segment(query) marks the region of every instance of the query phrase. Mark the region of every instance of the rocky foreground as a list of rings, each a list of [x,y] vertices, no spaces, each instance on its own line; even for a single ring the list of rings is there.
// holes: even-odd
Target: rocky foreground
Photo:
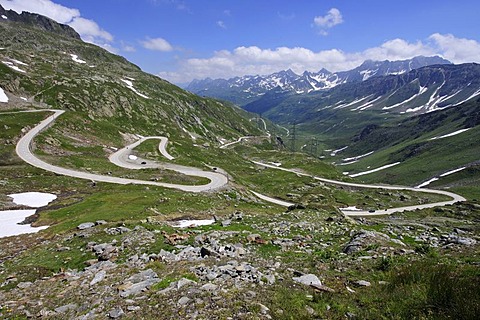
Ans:
[[[478,218],[480,211],[477,205],[457,205],[414,217],[414,213],[383,218],[351,220],[337,213],[303,209],[284,212],[274,216],[257,216],[234,211],[230,216],[219,217],[214,225],[181,229],[175,229],[167,223],[150,219],[136,225],[113,225],[105,221],[83,223],[70,233],[47,238],[39,234],[1,239],[0,316],[5,318],[86,319],[151,318],[170,319],[243,319],[310,318],[355,318],[361,315],[362,303],[358,299],[372,291],[389,285],[386,274],[397,264],[426,259],[430,255],[451,256],[460,260],[467,259],[478,268]],[[70,266],[53,273],[45,268],[36,267],[36,259],[52,259]]]

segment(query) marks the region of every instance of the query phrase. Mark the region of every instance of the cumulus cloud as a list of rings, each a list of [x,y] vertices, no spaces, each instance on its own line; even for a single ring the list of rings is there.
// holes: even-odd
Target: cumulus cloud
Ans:
[[[82,34],[85,41],[91,42],[95,42],[95,39],[99,38],[105,40],[109,42],[113,41],[113,36],[109,33],[99,27],[97,23],[91,20],[80,17],[75,17],[72,21],[68,23],[71,27],[75,29],[81,36]]]
[[[220,20],[215,23],[219,26],[219,27],[223,29],[227,29],[227,27],[224,21]]]
[[[463,38],[457,38],[450,34],[446,34],[444,35],[437,33],[430,35],[429,40],[431,40],[438,51],[442,52],[442,55],[447,59],[456,63],[480,62],[480,43],[474,40],[467,39]]]
[[[173,46],[166,40],[162,38],[147,38],[147,40],[141,42],[144,48],[151,50],[158,51],[166,52],[173,51]]]
[[[277,16],[282,20],[289,21],[295,19],[296,17],[295,13],[286,14],[279,12],[277,12]]]
[[[325,16],[316,16],[314,19],[314,25],[320,28],[320,34],[325,35],[327,35],[327,29],[329,29],[339,24],[343,23],[343,18],[341,12],[336,8],[331,8],[327,13]]]
[[[164,4],[162,5],[171,5],[175,7],[179,10],[190,11],[189,7],[187,5],[184,1],[180,0],[152,0],[150,1],[156,5]]]
[[[101,45],[111,51],[116,51],[108,44],[113,41],[113,37],[111,34],[99,27],[97,23],[91,20],[81,17],[80,11],[77,9],[69,8],[55,3],[50,0],[0,0],[0,4],[7,10],[13,10],[19,13],[24,11],[44,15],[60,23],[69,25],[79,33],[83,40],[89,42]]]
[[[424,41],[409,42],[402,39],[394,39],[385,42],[376,47],[368,48],[359,52],[347,52],[337,49],[324,50],[316,52],[306,48],[298,47],[280,47],[273,49],[265,49],[255,46],[241,46],[234,49],[217,51],[210,58],[193,58],[179,61],[178,69],[174,72],[160,72],[159,76],[175,83],[185,83],[194,79],[211,78],[230,78],[235,76],[252,75],[262,75],[269,74],[290,68],[295,72],[299,74],[306,70],[315,71],[325,68],[333,72],[347,70],[357,67],[366,60],[405,60],[421,55],[428,56],[439,55],[455,63],[474,62],[480,62],[480,43],[474,40],[457,38],[448,34],[444,35],[435,33]]]
[[[136,48],[134,46],[127,44],[122,41],[121,44],[121,50],[125,52],[136,52]]]

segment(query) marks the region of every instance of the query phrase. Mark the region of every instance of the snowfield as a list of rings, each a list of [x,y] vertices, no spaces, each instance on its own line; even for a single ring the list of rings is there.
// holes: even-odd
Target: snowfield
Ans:
[[[0,237],[6,237],[30,233],[34,233],[44,229],[48,228],[48,226],[38,227],[34,228],[29,225],[21,225],[17,224],[20,223],[30,216],[35,214],[36,210],[33,209],[29,210],[14,210],[0,211],[0,225],[2,226],[0,229]]]
[[[427,186],[431,183],[435,181],[439,180],[439,178],[435,177],[422,183],[415,187],[416,188],[421,188]]]
[[[206,219],[204,220],[181,220],[172,222],[172,226],[174,227],[181,228],[193,227],[206,225],[210,225],[214,223],[216,221],[212,219]]]
[[[36,192],[25,192],[27,193],[10,194],[9,197],[13,198],[13,202],[16,204],[29,206],[30,207],[37,208],[45,206],[49,203],[57,198],[57,196],[53,194],[44,193]]]
[[[346,162],[358,160],[362,158],[370,155],[374,153],[374,151],[373,151],[357,156],[343,159],[342,161]]]
[[[19,72],[24,73],[26,73],[26,71],[22,69],[21,69],[14,64],[13,62],[7,61],[2,61],[2,63],[6,65],[12,69]]]
[[[422,183],[415,187],[416,188],[421,188],[427,186],[431,183],[438,180],[442,177],[444,177],[466,169],[466,167],[461,167],[444,173],[438,176],[439,177],[434,177]]]
[[[444,173],[440,175],[440,177],[444,177],[452,174],[463,170],[467,168],[465,167],[462,167],[455,169]]]
[[[333,150],[330,154],[331,157],[336,156],[336,154],[348,148],[348,146],[346,146],[339,149],[335,150]],[[326,149],[325,151],[327,151]]]
[[[9,100],[3,89],[0,86],[0,102],[4,103],[8,103]]]
[[[460,134],[467,131],[471,129],[472,128],[467,128],[465,129],[461,129],[451,133],[440,136],[435,137],[428,139],[431,140],[435,140],[444,138],[454,136],[458,134]]]
[[[133,86],[133,84],[131,80],[123,79],[120,80],[125,83],[129,89],[136,93],[138,95],[144,98],[149,99],[149,97],[137,91]],[[130,79],[132,78],[127,78]]]
[[[73,61],[74,61],[80,64],[84,64],[87,62],[78,58],[78,55],[74,54],[70,54],[71,57]]]
[[[401,163],[399,162],[395,162],[397,163],[388,164],[371,170],[358,173],[349,175],[351,177],[356,177],[368,174],[382,170],[395,166]]]
[[[26,218],[36,213],[36,209],[29,209],[27,210],[10,210],[0,211],[0,237],[5,237],[37,232],[44,229],[48,228],[48,226],[36,227],[26,224],[21,226],[19,223],[23,222]],[[57,198],[56,195],[46,193],[32,192],[28,192],[26,193],[10,194],[9,197],[13,198],[13,203],[20,205],[24,205],[35,208],[38,208],[46,205]]]

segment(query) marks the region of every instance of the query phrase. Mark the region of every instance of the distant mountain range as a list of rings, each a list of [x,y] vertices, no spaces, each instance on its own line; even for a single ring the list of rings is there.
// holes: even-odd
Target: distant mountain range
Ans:
[[[452,64],[449,61],[437,56],[431,57],[427,57],[420,56],[412,59],[400,61],[376,61],[368,60],[358,67],[352,70],[333,73],[325,69],[315,72],[305,71],[303,74],[299,75],[290,70],[281,71],[270,75],[260,76],[261,75],[237,77],[226,80],[224,79],[214,79],[194,80],[185,88],[188,90],[199,95],[212,97],[230,101],[242,106],[253,102],[259,99],[270,91],[279,92],[301,94],[327,90],[348,83],[356,83],[364,81],[374,77],[379,77],[389,75],[398,75],[407,73],[415,69],[430,65]]]
[[[350,113],[358,113],[373,111],[377,113],[408,114],[420,114],[458,105],[480,95],[480,65],[473,63],[457,65],[449,64],[427,66],[398,75],[392,75],[372,77],[364,81],[350,82],[340,85],[328,90],[317,91],[306,94],[296,94],[286,91],[272,90],[255,101],[243,106],[246,110],[264,114],[274,120],[281,122],[302,121],[301,118],[310,121],[323,116],[325,112],[332,113],[343,111]]]

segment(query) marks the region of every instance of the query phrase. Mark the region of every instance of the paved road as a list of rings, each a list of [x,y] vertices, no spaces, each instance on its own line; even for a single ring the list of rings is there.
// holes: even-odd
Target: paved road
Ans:
[[[444,195],[451,197],[453,200],[447,201],[417,205],[403,207],[391,208],[384,210],[378,210],[374,212],[370,212],[365,210],[344,210],[340,209],[345,215],[352,216],[362,216],[385,215],[393,214],[397,212],[412,211],[418,209],[431,208],[441,206],[450,205],[457,202],[466,201],[464,197],[448,191],[432,189],[421,189],[401,186],[381,185],[362,184],[346,182],[323,178],[297,171],[292,169],[288,169],[256,161],[251,161],[255,164],[270,168],[294,173],[298,175],[311,177],[322,182],[339,185],[362,188],[382,189],[391,190],[404,190],[418,192],[423,192]]]
[[[285,207],[289,207],[294,205],[296,204],[292,203],[274,198],[268,196],[252,191],[251,191],[255,196],[259,198],[268,202],[272,203]]]
[[[184,166],[168,163],[158,163],[154,161],[144,159],[137,157],[128,157],[131,155],[134,148],[147,140],[154,139],[160,140],[159,147],[160,153],[169,160],[175,159],[166,151],[166,146],[168,142],[168,138],[161,136],[150,136],[148,137],[143,137],[137,141],[121,149],[109,156],[109,160],[116,165],[122,167],[135,170],[149,168],[157,168],[161,169],[172,170],[186,175],[202,177],[210,180],[209,184],[197,186],[188,186],[172,184],[172,187],[178,189],[186,191],[197,192],[219,189],[227,184],[228,180],[227,176],[219,172],[213,171],[204,171],[200,169],[192,167]]]
[[[254,138],[257,138],[254,136],[245,136],[241,137],[237,140],[223,145],[219,147],[222,149],[224,149],[232,145],[239,143],[243,140]]]
[[[201,192],[214,190],[224,186],[228,181],[227,177],[218,173],[210,173],[194,168],[178,166],[178,168],[183,167],[177,171],[187,174],[210,178],[208,177],[213,177],[210,183],[204,185],[192,186],[157,182],[132,179],[121,178],[84,172],[61,167],[49,164],[38,158],[32,153],[31,148],[32,141],[36,135],[47,128],[52,125],[56,118],[65,112],[62,110],[57,110],[52,109],[48,110],[37,110],[41,112],[49,111],[55,113],[41,122],[22,137],[17,144],[16,148],[16,152],[20,158],[31,165],[57,174],[62,175],[99,182],[103,182],[119,184],[128,184],[151,185],[177,189],[190,192]],[[171,156],[166,152],[165,147],[167,140],[163,144],[161,143],[159,147],[163,146],[163,153],[167,158]]]
[[[41,110],[21,111],[19,112],[42,112],[49,111],[54,113],[41,122],[22,137],[17,144],[16,151],[20,158],[33,166],[61,175],[94,181],[121,184],[129,184],[152,185],[192,192],[199,192],[215,190],[225,186],[228,182],[226,175],[218,172],[204,171],[200,169],[172,164],[161,164],[151,161],[138,158],[134,160],[129,159],[132,149],[147,139],[160,139],[159,150],[163,156],[170,160],[175,159],[166,151],[167,138],[158,136],[154,137],[144,137],[132,144],[117,151],[109,157],[110,161],[115,164],[129,169],[162,168],[179,172],[187,175],[204,177],[211,180],[209,184],[196,186],[183,185],[114,177],[110,176],[95,174],[64,168],[49,164],[38,158],[31,152],[31,145],[35,136],[53,124],[56,118],[64,113],[64,110],[45,109]],[[354,216],[382,215],[433,207],[443,206],[466,200],[464,197],[448,191],[431,189],[420,189],[409,187],[381,185],[374,185],[345,182],[323,178],[300,172],[256,161],[251,161],[255,164],[270,168],[294,173],[298,175],[308,176],[320,181],[328,183],[353,187],[393,190],[405,190],[417,192],[425,192],[449,196],[453,200],[426,204],[394,208],[372,212],[366,211],[341,210],[345,215]],[[260,199],[286,207],[293,205],[292,203],[272,198],[252,191]],[[242,137],[238,141],[222,146],[224,148],[249,137]]]

